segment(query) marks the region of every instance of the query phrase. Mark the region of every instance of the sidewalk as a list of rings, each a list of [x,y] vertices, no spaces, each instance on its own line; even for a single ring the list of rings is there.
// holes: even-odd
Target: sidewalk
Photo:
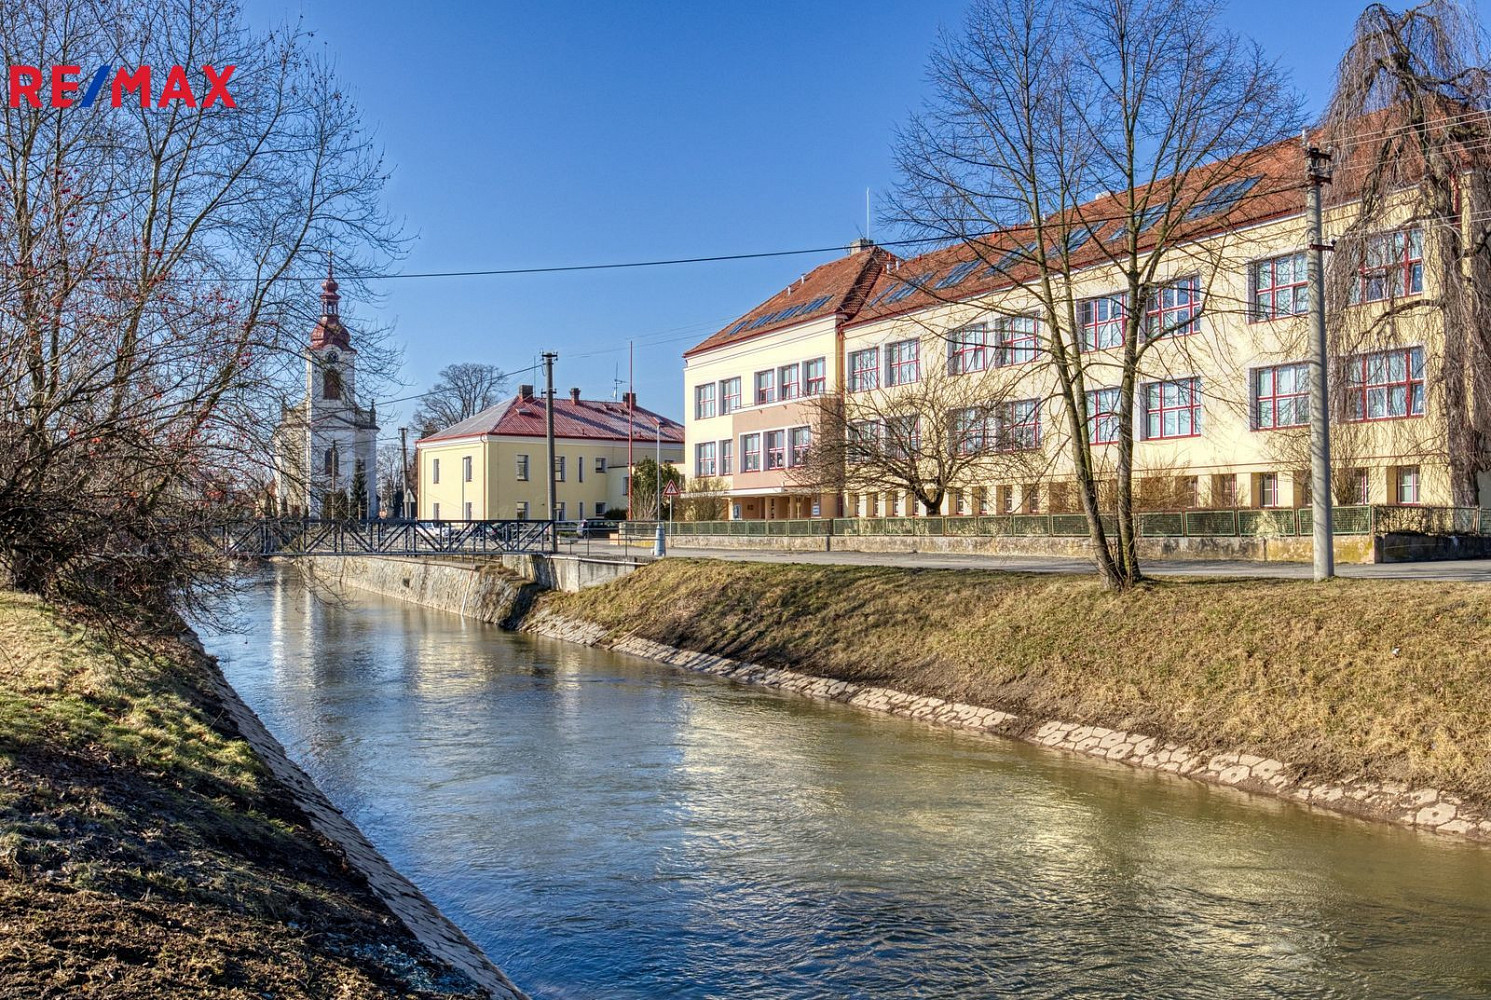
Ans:
[[[669,549],[670,556],[745,561],[842,565],[875,565],[947,569],[983,569],[1016,572],[1085,574],[1095,573],[1094,565],[1086,559],[1050,556],[999,556],[932,553],[798,552],[767,550],[719,549],[677,546]],[[1491,559],[1404,563],[1370,564],[1336,564],[1338,576],[1352,578],[1424,580],[1491,583]],[[1309,563],[1235,561],[1147,560],[1140,564],[1148,575],[1208,577],[1226,576],[1287,579],[1311,579],[1313,569]]]

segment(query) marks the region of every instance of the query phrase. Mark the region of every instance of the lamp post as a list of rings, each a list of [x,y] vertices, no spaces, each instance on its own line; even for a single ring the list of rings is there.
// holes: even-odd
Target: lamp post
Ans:
[[[1308,165],[1308,204],[1310,231],[1309,258],[1310,311],[1312,334],[1310,340],[1310,444],[1312,480],[1313,575],[1316,583],[1335,577],[1334,567],[1328,401],[1328,349],[1326,327],[1323,253],[1334,248],[1324,244],[1322,230],[1321,187],[1330,182],[1330,154],[1310,145],[1306,150]]]

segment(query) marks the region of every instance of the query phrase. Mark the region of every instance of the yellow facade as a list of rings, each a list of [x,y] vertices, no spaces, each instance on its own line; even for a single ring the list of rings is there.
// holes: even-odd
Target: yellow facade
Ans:
[[[489,434],[419,443],[417,451],[419,490],[418,511],[421,520],[456,520],[549,519],[545,474],[546,438]],[[601,517],[607,509],[627,508],[628,448],[626,440],[556,438],[556,521]],[[637,461],[655,456],[655,442],[639,435],[631,447]],[[677,464],[683,459],[683,446],[662,442],[662,461]]]
[[[1160,510],[1181,507],[1295,507],[1308,505],[1308,429],[1301,421],[1271,416],[1290,411],[1294,371],[1265,371],[1307,361],[1308,315],[1260,318],[1259,282],[1274,273],[1289,273],[1294,261],[1273,270],[1264,262],[1305,252],[1306,219],[1296,215],[1226,232],[1170,251],[1156,280],[1161,285],[1194,277],[1202,301],[1196,332],[1147,341],[1136,399],[1135,484],[1139,503]],[[877,319],[828,320],[781,329],[735,344],[691,354],[685,367],[687,471],[697,477],[699,443],[733,439],[734,466],[726,479],[735,517],[859,516],[921,513],[906,496],[857,494],[813,499],[823,514],[807,514],[788,475],[754,476],[740,472],[741,435],[759,426],[787,426],[802,413],[782,404],[759,406],[747,398],[735,414],[701,418],[694,407],[697,386],[739,377],[747,395],[754,375],[813,355],[826,357],[829,393],[849,391],[848,369],[857,352],[874,350],[880,388],[869,390],[893,398],[899,389],[886,387],[888,345],[915,341],[921,373],[947,365],[958,330],[981,322],[993,331],[1001,319],[1034,310],[1035,301],[1021,290],[1008,289]],[[1332,420],[1337,474],[1363,484],[1362,503],[1452,504],[1444,428],[1458,415],[1446,412],[1442,393],[1435,391],[1444,335],[1438,312],[1422,309],[1332,363],[1333,394],[1348,365],[1362,374],[1361,406],[1380,410],[1381,419]],[[1041,442],[1015,472],[1001,456],[993,456],[948,495],[940,514],[969,514],[1070,509],[1063,483],[1072,478],[1068,422],[1055,386],[1055,369],[1040,357],[1000,365],[992,348],[985,369],[956,377],[979,380],[989,399],[1038,401]],[[1117,386],[1121,369],[1121,349],[1094,347],[1083,355],[1088,390]],[[1073,298],[1103,297],[1120,289],[1115,267],[1097,265],[1072,275]],[[1435,295],[1434,241],[1423,239],[1423,296]],[[1354,310],[1383,310],[1385,302],[1351,305],[1332,322],[1352,327]],[[1394,383],[1393,364],[1406,368],[1421,357],[1423,374],[1416,389],[1411,372]],[[1110,469],[1117,458],[1116,444],[1096,449]],[[881,279],[882,283],[916,272],[911,262]],[[1345,222],[1326,217],[1326,242]],[[1423,394],[1422,413],[1412,413],[1411,401],[1416,393]],[[1199,406],[1191,407],[1186,392],[1199,389]],[[1480,503],[1491,502],[1483,475]],[[1266,426],[1271,419],[1291,425],[1281,429]]]

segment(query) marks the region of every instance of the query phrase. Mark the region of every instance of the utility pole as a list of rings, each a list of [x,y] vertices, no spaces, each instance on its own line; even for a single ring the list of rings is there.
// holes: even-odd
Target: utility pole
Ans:
[[[401,501],[399,514],[401,518],[407,519],[412,516],[410,511],[411,505],[409,468],[407,458],[407,427],[399,427],[401,442]]]
[[[655,496],[657,523],[654,550],[654,556],[661,557],[666,554],[666,537],[665,528],[662,518],[661,447],[661,418],[655,418],[656,435],[655,466]]]
[[[1310,443],[1312,478],[1313,574],[1316,583],[1334,578],[1330,447],[1329,434],[1328,355],[1325,312],[1324,251],[1334,249],[1323,242],[1322,206],[1322,187],[1330,182],[1330,154],[1314,146],[1308,146],[1308,207],[1310,224],[1309,267],[1311,334],[1310,353]]]
[[[635,392],[632,342],[630,340],[628,346],[629,367],[627,403],[628,424],[627,459],[627,519],[636,519],[632,501],[635,467],[633,455]]]
[[[553,364],[557,357],[555,352],[545,352],[542,356],[544,364],[546,380],[546,393],[547,485],[548,519],[550,523],[549,546],[551,553],[557,553],[558,544],[556,511],[554,401]]]

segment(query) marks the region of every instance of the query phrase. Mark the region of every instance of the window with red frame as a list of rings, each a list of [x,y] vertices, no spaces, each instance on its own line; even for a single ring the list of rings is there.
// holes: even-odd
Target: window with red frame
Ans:
[[[1145,317],[1145,336],[1151,338],[1192,335],[1199,332],[1202,301],[1199,276],[1189,276],[1169,283],[1155,290],[1149,299]]]
[[[987,367],[987,329],[984,323],[975,323],[959,328],[952,333],[949,342],[948,374],[960,374],[981,371]]]
[[[727,380],[721,380],[721,406],[720,411],[722,415],[727,415],[741,408],[741,380],[738,376]]]
[[[1370,353],[1345,359],[1342,381],[1346,400],[1346,419],[1353,421],[1385,420],[1423,415],[1425,394],[1423,352],[1420,347]]]
[[[1250,266],[1250,321],[1256,322],[1303,314],[1308,311],[1308,274],[1306,254],[1301,252],[1256,262]]]
[[[1351,299],[1352,303],[1381,301],[1421,293],[1423,281],[1423,248],[1422,229],[1413,229],[1375,235],[1368,238],[1358,281],[1352,288]]]
[[[975,455],[983,452],[987,445],[987,419],[985,413],[981,408],[972,407],[953,410],[950,414],[950,450],[956,455]]]
[[[796,363],[780,367],[779,374],[779,398],[784,401],[801,397],[801,384],[800,365]]]
[[[1004,403],[999,407],[997,423],[996,444],[999,451],[1018,451],[1038,448],[1040,444],[1040,423],[1039,400],[1031,399]]]
[[[1033,361],[1036,353],[1037,319],[1032,316],[1015,316],[1013,317],[1001,317],[996,323],[996,365],[1001,367]]]
[[[1253,408],[1253,426],[1256,431],[1306,425],[1309,419],[1309,366],[1305,364],[1290,364],[1256,369],[1253,376],[1254,403]]]
[[[853,392],[874,389],[879,386],[879,348],[869,348],[853,352],[849,356],[849,391]]]
[[[1088,351],[1120,347],[1123,343],[1126,308],[1126,293],[1117,295],[1083,300],[1079,303],[1078,313],[1081,330],[1081,350]]]
[[[760,471],[762,455],[761,448],[761,435],[757,433],[741,435],[741,471],[744,473]]]
[[[1198,436],[1201,432],[1201,395],[1199,377],[1179,380],[1147,383],[1142,387],[1145,423],[1145,438],[1149,440]]]
[[[809,427],[804,426],[789,429],[789,461],[792,466],[800,466],[806,459],[811,442],[811,432]]]
[[[886,362],[887,370],[886,385],[891,386],[913,383],[919,380],[919,342],[913,339],[888,344],[886,350]]]
[[[1117,442],[1119,435],[1119,421],[1118,414],[1119,388],[1113,387],[1087,392],[1087,398],[1089,443],[1094,444],[1108,444]]]
[[[777,398],[776,391],[776,373],[773,369],[761,372],[757,372],[754,377],[755,401],[757,405],[767,404],[775,402]]]
[[[785,430],[764,432],[765,468],[768,470],[784,469],[786,460]]]
[[[804,362],[804,369],[805,395],[810,396],[820,395],[826,393],[826,370],[824,357]]]

